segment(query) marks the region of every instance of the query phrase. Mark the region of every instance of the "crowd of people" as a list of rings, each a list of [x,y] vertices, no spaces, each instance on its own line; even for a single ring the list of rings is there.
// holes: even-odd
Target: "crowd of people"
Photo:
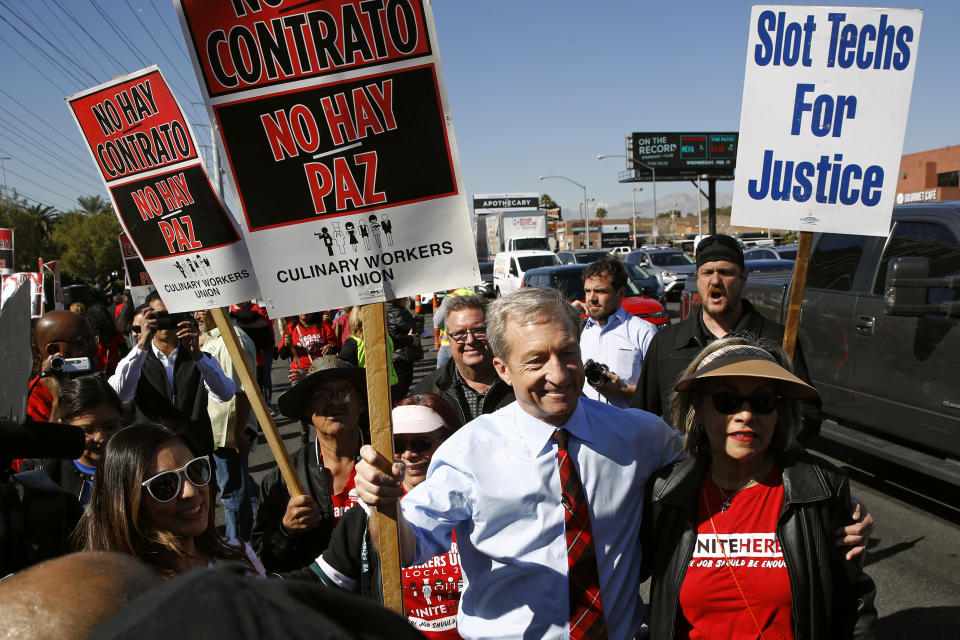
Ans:
[[[794,363],[778,345],[784,327],[763,318],[741,295],[748,273],[737,241],[723,235],[708,237],[696,248],[697,283],[703,306],[688,318],[661,331],[622,310],[627,275],[617,259],[595,261],[583,272],[585,301],[572,304],[553,289],[525,288],[489,303],[466,290],[451,291],[434,321],[443,328],[444,361],[414,386],[414,364],[422,358],[422,321],[400,299],[387,306],[394,457],[381,455],[369,443],[363,322],[360,307],[321,311],[275,322],[253,300],[231,308],[231,320],[264,399],[271,402],[273,359],[288,359],[290,387],[276,398],[276,412],[301,425],[301,442],[290,458],[304,494],[292,497],[280,469],[269,470],[259,486],[250,475],[248,456],[259,430],[248,397],[211,313],[170,314],[156,292],[139,308],[124,300],[114,314],[114,337],[100,316],[50,311],[34,324],[34,370],[26,388],[30,416],[37,422],[58,422],[83,430],[84,450],[75,460],[33,459],[12,462],[22,472],[41,472],[78,502],[80,514],[71,541],[78,552],[23,570],[0,584],[20,594],[0,624],[42,627],[19,607],[25,593],[47,587],[55,569],[81,573],[91,558],[116,570],[113,604],[93,606],[75,623],[83,638],[98,624],[127,629],[160,603],[178,602],[177,584],[209,589],[213,603],[225,589],[269,593],[240,618],[275,617],[281,602],[310,600],[350,609],[333,591],[355,593],[371,603],[358,630],[378,620],[384,637],[406,637],[412,629],[434,638],[804,638],[869,638],[875,635],[874,585],[861,566],[873,521],[840,470],[805,451],[797,439],[805,418],[814,416],[818,396],[798,356]],[[370,508],[397,503],[406,626],[375,610],[382,599],[380,547]],[[88,371],[62,371],[54,365],[62,358],[89,358]],[[605,364],[600,380],[586,380],[584,361]],[[226,529],[216,528],[216,503],[222,503]],[[650,578],[650,603],[642,602],[640,584]],[[127,599],[152,605],[123,609]]]

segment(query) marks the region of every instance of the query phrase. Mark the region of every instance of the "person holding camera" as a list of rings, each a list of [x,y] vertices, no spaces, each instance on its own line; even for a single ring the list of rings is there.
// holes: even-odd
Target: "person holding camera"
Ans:
[[[139,339],[135,348],[119,362],[116,371],[108,381],[124,402],[132,400],[135,404],[137,421],[160,421],[175,425],[183,430],[181,435],[189,439],[202,455],[212,454],[214,447],[212,430],[207,408],[208,398],[218,402],[226,402],[233,398],[236,388],[233,380],[226,375],[215,359],[200,350],[198,327],[187,314],[169,314],[159,294],[155,290],[147,299],[147,307],[141,315]]]
[[[580,344],[586,380],[582,392],[586,397],[626,409],[635,391],[648,347],[656,332],[654,325],[627,312],[621,305],[626,292],[627,274],[620,261],[612,258],[604,258],[589,265],[583,272],[585,298],[583,307],[589,316],[580,336]]]
[[[72,377],[91,372],[98,353],[97,338],[91,326],[83,316],[69,311],[57,310],[47,312],[37,320],[34,329],[36,351],[34,355],[34,374],[29,383],[27,414],[37,421],[48,422],[55,414],[56,404],[63,382]]]

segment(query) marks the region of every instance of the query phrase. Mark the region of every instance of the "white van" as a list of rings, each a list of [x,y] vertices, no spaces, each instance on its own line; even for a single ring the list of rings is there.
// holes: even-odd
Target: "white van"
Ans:
[[[524,274],[527,270],[540,267],[559,265],[560,261],[556,254],[549,251],[537,250],[522,250],[496,253],[494,261],[494,283],[495,293],[497,297],[508,294],[519,289]]]

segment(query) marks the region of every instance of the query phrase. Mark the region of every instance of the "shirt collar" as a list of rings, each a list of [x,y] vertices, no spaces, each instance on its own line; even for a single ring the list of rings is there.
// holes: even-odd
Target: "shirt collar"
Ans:
[[[169,356],[165,354],[157,347],[155,343],[151,340],[150,344],[153,352],[155,356],[159,359],[164,360],[171,360],[175,361],[178,353],[179,347],[179,342],[177,347],[173,350]]]
[[[629,315],[621,305],[614,313],[609,316],[605,325],[601,325],[592,318],[588,316],[585,327],[599,326],[602,331],[610,330],[617,325],[625,322],[629,319]]]
[[[515,413],[514,420],[520,434],[533,456],[537,457],[552,449],[552,437],[557,428],[542,421],[527,413],[517,401],[515,405]],[[581,397],[573,414],[562,427],[568,430],[574,437],[584,441],[593,441],[594,437],[592,428],[587,418],[586,399]]]

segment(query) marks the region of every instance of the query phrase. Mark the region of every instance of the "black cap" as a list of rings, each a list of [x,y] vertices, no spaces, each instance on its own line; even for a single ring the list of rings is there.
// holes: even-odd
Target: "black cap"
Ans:
[[[721,234],[717,234],[703,239],[696,248],[696,264],[698,268],[707,262],[718,261],[729,261],[745,268],[743,252],[737,240],[730,236]]]

